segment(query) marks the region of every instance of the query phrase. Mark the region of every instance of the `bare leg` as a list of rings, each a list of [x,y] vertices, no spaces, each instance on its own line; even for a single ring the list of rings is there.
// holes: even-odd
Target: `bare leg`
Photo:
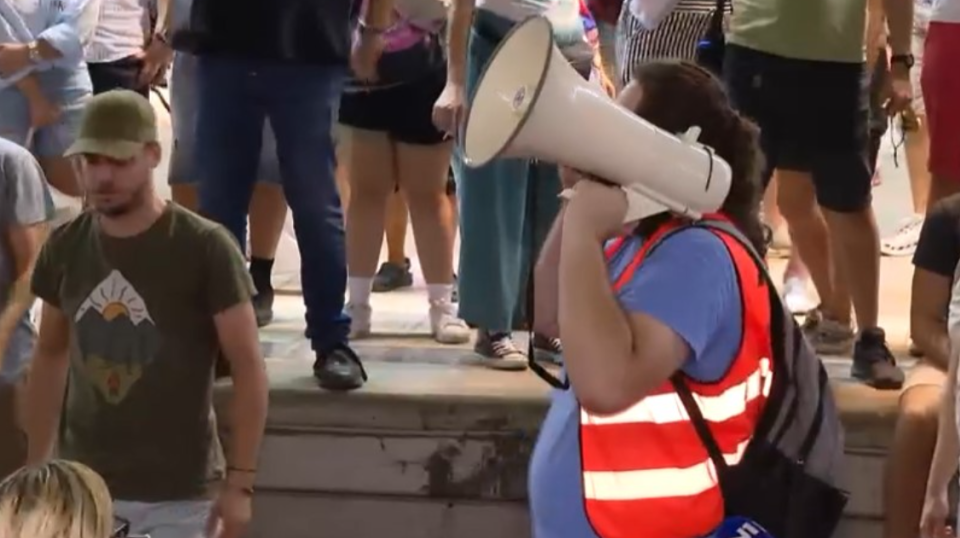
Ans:
[[[938,411],[942,391],[940,387],[933,385],[920,385],[907,390],[901,395],[898,418],[886,464],[884,480],[884,512],[886,516],[883,534],[884,538],[917,538],[919,523],[925,490],[938,430]]]
[[[408,223],[408,209],[404,194],[398,190],[390,195],[386,212],[386,237],[388,253],[387,261],[402,267],[406,266],[405,240]]]
[[[927,161],[929,153],[929,137],[925,117],[917,116],[917,128],[905,134],[905,147],[907,166],[909,174],[914,214],[925,215],[928,205],[928,198],[931,187],[931,177],[928,171]]]
[[[406,197],[423,274],[428,287],[431,327],[434,338],[440,343],[457,344],[469,341],[470,332],[465,323],[456,317],[453,305],[453,253],[456,230],[455,221],[446,186],[453,143],[444,142],[432,145],[397,144],[397,157],[399,183]]]
[[[816,201],[813,182],[808,173],[781,170],[777,172],[779,180],[778,191],[778,199],[780,210],[789,225],[794,244],[803,262],[806,266],[821,299],[821,308],[826,317],[843,324],[849,324],[851,315],[849,302],[836,297],[836,283],[828,233],[824,217]]]
[[[250,228],[251,259],[273,260],[276,255],[280,237],[285,223],[287,211],[287,205],[282,186],[278,184],[258,182],[255,187],[249,208]]]

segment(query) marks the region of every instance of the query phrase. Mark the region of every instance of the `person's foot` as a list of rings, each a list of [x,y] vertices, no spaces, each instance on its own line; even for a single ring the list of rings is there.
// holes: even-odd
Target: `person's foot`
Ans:
[[[343,343],[324,353],[317,352],[313,369],[315,377],[318,381],[321,388],[334,391],[344,391],[357,389],[367,381],[367,375],[359,357],[348,344]]]
[[[552,338],[535,332],[533,336],[534,359],[539,362],[543,362],[562,365],[562,358],[563,348],[559,338]]]
[[[903,220],[895,233],[887,238],[882,239],[880,248],[881,252],[884,256],[897,257],[912,256],[916,248],[919,238],[920,233],[924,220],[924,216],[915,214]]]
[[[475,347],[475,352],[483,358],[486,365],[493,369],[518,371],[527,369],[527,356],[517,348],[510,333],[491,333],[484,330],[479,330]]]
[[[827,317],[818,309],[814,309],[806,314],[806,318],[802,326],[803,332],[818,355],[844,355],[849,354],[854,345],[855,335],[851,326]]]
[[[274,315],[273,307],[274,301],[274,294],[273,290],[266,290],[256,294],[252,299],[252,303],[254,308],[257,323],[258,327],[264,327],[268,325],[273,321]]]
[[[402,265],[392,262],[384,262],[380,267],[377,273],[374,277],[372,289],[373,292],[390,292],[402,288],[411,286],[413,283],[410,260],[406,258]]]
[[[468,342],[470,338],[471,330],[463,320],[457,317],[455,309],[451,303],[441,302],[430,305],[429,315],[432,335],[435,340],[439,343],[452,345],[461,344]]]
[[[455,272],[453,276],[453,286],[451,296],[451,303],[459,303],[459,287],[458,278]]]
[[[785,304],[790,311],[795,314],[801,314],[815,309],[817,305],[811,299],[808,288],[806,279],[792,275],[784,280],[782,296]]]
[[[869,386],[882,390],[900,390],[904,382],[904,373],[896,364],[895,358],[889,348],[885,340],[885,332],[879,328],[872,328],[861,331],[854,348],[853,361],[851,372],[852,377],[860,380]]]
[[[368,304],[359,304],[347,303],[346,310],[351,320],[349,339],[354,340],[362,339],[370,336],[372,328],[372,307]]]

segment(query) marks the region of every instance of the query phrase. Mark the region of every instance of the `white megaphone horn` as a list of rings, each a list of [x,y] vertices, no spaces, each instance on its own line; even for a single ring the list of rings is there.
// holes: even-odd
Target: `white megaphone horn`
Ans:
[[[625,221],[632,221],[667,210],[695,219],[720,209],[729,191],[731,175],[730,166],[709,148],[697,143],[700,130],[696,127],[679,136],[658,128],[611,100],[598,85],[585,80],[568,62],[554,43],[552,24],[544,17],[531,17],[514,28],[498,46],[480,78],[466,120],[461,141],[465,163],[472,167],[480,167],[497,158],[522,157],[556,162],[620,185],[625,189],[630,207]]]

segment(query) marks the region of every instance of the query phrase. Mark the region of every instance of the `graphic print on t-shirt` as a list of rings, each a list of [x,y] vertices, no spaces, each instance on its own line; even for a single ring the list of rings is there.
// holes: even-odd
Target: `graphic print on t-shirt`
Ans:
[[[130,282],[118,271],[114,270],[91,292],[78,309],[75,319],[79,347],[85,373],[107,402],[115,405],[122,402],[142,376],[145,366],[154,360],[160,346],[160,336],[144,300]]]

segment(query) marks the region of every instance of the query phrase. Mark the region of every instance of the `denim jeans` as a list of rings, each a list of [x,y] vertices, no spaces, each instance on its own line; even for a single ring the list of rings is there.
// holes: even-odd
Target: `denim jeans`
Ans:
[[[306,313],[307,335],[316,351],[324,353],[346,341],[350,320],[343,310],[346,280],[343,212],[334,178],[335,150],[331,132],[346,71],[339,67],[283,64],[256,60],[220,57],[200,57],[197,76],[198,110],[195,155],[200,182],[199,192],[201,213],[226,226],[235,236],[241,245],[245,244],[247,210],[258,173],[265,121],[269,120],[275,135],[282,185],[291,210],[301,257],[301,277]]]

